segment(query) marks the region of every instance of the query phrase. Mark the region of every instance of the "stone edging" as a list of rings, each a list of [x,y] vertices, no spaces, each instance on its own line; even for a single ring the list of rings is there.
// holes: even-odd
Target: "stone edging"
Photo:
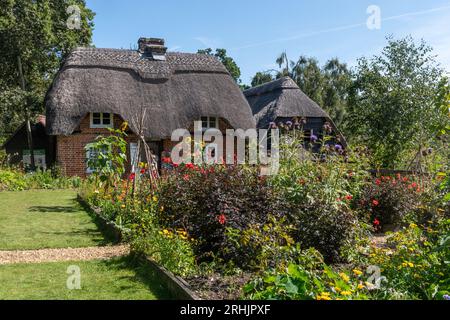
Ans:
[[[180,277],[176,276],[171,272],[158,264],[150,258],[145,256],[140,259],[147,266],[150,268],[154,276],[158,278],[165,286],[175,299],[184,300],[202,300],[189,288],[189,284],[185,280]],[[116,241],[120,242],[124,240],[124,236],[129,232],[129,229],[120,226],[113,222],[106,219],[102,214],[100,208],[93,208],[79,195],[77,195],[77,199],[90,213],[94,215],[97,221],[103,229],[113,236]]]

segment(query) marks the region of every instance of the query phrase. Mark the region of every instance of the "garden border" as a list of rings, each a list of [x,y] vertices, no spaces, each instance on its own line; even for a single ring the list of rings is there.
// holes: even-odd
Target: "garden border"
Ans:
[[[201,300],[192,290],[187,282],[182,278],[175,275],[164,267],[158,264],[150,258],[146,256],[140,256],[140,261],[150,268],[153,275],[159,279],[165,286],[175,299],[182,300]],[[89,213],[93,215],[100,228],[107,232],[107,234],[113,236],[115,241],[120,242],[124,241],[124,235],[130,230],[120,226],[104,217],[101,212],[101,209],[93,207],[86,202],[78,193],[77,200]]]

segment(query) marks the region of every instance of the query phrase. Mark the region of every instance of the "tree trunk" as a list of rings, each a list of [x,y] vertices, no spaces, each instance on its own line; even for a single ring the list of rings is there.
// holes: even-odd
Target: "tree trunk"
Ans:
[[[28,147],[30,152],[31,168],[32,171],[35,171],[35,162],[33,146],[33,141],[32,136],[31,125],[30,116],[28,111],[27,109],[26,116],[26,129],[27,133]],[[20,81],[21,88],[24,92],[26,90],[25,85],[25,81],[23,73],[22,64],[21,60],[20,55],[16,58],[18,59],[18,65]]]

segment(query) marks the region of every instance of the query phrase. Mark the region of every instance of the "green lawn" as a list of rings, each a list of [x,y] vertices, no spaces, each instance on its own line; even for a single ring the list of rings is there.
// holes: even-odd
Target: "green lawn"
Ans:
[[[0,250],[14,250],[27,249],[81,247],[104,245],[106,242],[91,217],[80,205],[76,200],[76,192],[69,190],[31,190],[18,192],[0,192]]]
[[[98,300],[111,299],[124,300],[131,299],[136,300],[165,299],[169,298],[167,292],[162,288],[157,280],[143,267],[135,266],[129,257],[100,261],[43,263],[29,264],[0,265],[0,299],[17,300],[15,299],[28,300]],[[68,290],[67,285],[67,280],[70,275],[67,271],[68,266],[78,266],[80,271],[80,290]]]

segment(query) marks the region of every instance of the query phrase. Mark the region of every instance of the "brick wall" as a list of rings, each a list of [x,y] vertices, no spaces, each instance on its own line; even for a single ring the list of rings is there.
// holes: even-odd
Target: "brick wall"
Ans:
[[[108,130],[104,128],[90,128],[90,115],[88,114],[80,123],[80,125],[75,129],[73,134],[69,136],[57,136],[56,141],[56,160],[61,169],[62,173],[68,176],[75,176],[86,177],[86,152],[84,148],[87,144],[94,141],[97,136],[110,134]],[[118,128],[122,125],[123,121],[118,115],[114,115],[114,128]],[[131,133],[127,133],[128,137],[125,139],[129,142],[136,142],[136,136]],[[130,157],[128,147],[127,152],[127,157]],[[130,170],[129,165],[126,171]]]
[[[62,173],[68,176],[76,176],[85,177],[87,176],[86,169],[86,152],[84,148],[87,144],[94,141],[97,136],[102,135],[109,135],[109,130],[102,128],[90,128],[90,115],[88,114],[80,123],[71,136],[56,136],[56,160],[61,169]],[[162,140],[162,152],[165,154],[170,155],[171,149],[179,142],[173,142],[169,139]],[[224,133],[226,129],[233,129],[226,121],[219,119],[219,129]],[[119,115],[114,115],[114,128],[118,128],[123,124],[123,120]],[[128,136],[126,139],[128,143],[137,141],[137,137],[131,132],[127,132]],[[127,148],[127,158],[130,159],[129,148]],[[130,173],[130,164],[128,164],[126,170]],[[224,141],[224,149],[223,153],[225,157],[225,138]],[[189,131],[193,133],[193,124]]]

